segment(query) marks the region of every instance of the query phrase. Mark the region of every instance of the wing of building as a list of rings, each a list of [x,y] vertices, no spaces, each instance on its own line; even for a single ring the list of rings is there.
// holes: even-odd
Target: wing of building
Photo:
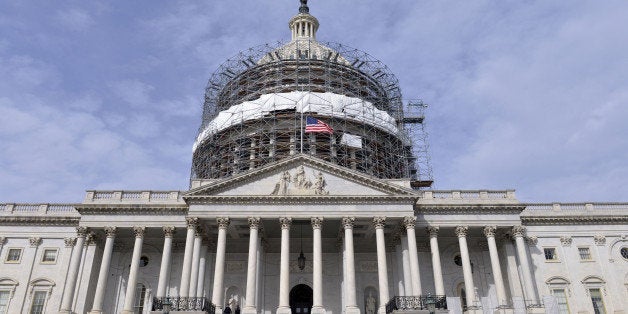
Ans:
[[[476,313],[628,313],[628,203],[526,204],[518,201],[513,190],[431,190],[431,173],[422,134],[423,116],[413,111],[422,104],[404,106],[397,80],[387,67],[364,52],[338,44],[318,42],[316,35],[319,24],[303,0],[299,12],[289,22],[292,38],[288,43],[253,47],[222,64],[207,84],[202,122],[194,145],[190,190],[184,191],[88,191],[81,204],[0,204],[0,313],[160,313],[293,314]],[[306,132],[305,121],[315,121]]]

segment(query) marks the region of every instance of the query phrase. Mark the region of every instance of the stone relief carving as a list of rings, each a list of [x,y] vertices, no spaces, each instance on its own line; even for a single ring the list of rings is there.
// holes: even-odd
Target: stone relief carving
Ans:
[[[562,236],[560,237],[560,241],[562,245],[563,246],[567,246],[571,245],[572,241],[572,238],[569,236]]]
[[[378,270],[378,265],[377,261],[361,261],[359,264],[359,270],[362,272],[377,272]]]
[[[245,262],[243,261],[230,261],[226,263],[226,272],[231,273],[241,273],[245,268]]]
[[[289,171],[285,171],[281,174],[278,182],[277,182],[271,195],[327,195],[330,193],[326,189],[327,184],[322,172],[319,171],[318,174],[313,174],[315,178],[313,183],[308,177],[303,166],[299,166],[293,176]]]
[[[603,235],[599,235],[599,234],[594,236],[594,241],[596,245],[600,246],[604,246],[606,243],[606,237]]]

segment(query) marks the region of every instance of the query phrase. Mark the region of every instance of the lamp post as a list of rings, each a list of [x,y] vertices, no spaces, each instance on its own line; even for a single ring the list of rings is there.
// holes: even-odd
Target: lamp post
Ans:
[[[304,270],[305,266],[306,259],[303,252],[302,239],[302,224],[300,224],[300,243],[301,249],[300,254],[297,260],[297,264],[300,271]]]
[[[434,314],[436,309],[436,302],[435,298],[430,295],[432,294],[428,294],[426,301],[427,308],[430,314]]]

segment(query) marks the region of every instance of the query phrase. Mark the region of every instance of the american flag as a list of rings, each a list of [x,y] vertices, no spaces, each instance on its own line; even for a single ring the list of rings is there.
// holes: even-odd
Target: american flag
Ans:
[[[333,129],[328,125],[320,120],[317,119],[312,117],[307,116],[306,118],[306,122],[305,133],[324,133],[333,134]]]

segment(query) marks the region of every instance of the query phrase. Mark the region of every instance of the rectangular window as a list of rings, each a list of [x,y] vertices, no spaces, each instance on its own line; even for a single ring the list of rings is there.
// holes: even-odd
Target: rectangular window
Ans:
[[[30,314],[43,314],[44,312],[44,308],[47,292],[48,291],[35,291],[33,295],[33,297]]]
[[[588,261],[592,259],[590,249],[587,247],[579,247],[578,250],[580,258],[580,260],[584,261]]]
[[[20,261],[21,257],[22,249],[20,248],[12,248],[8,250],[8,251],[6,259],[6,262],[10,262],[17,263]]]
[[[591,299],[594,311],[595,314],[606,314],[602,298],[602,293],[601,295],[600,289],[590,289],[589,292]]]
[[[56,262],[57,254],[57,249],[46,249],[43,251],[42,258],[42,263],[52,263]]]
[[[558,260],[558,259],[555,248],[544,248],[544,255],[546,260],[550,261],[554,261]]]
[[[566,294],[564,289],[553,289],[552,292],[557,301],[558,307],[558,313],[563,314],[567,314],[571,313],[569,311]]]
[[[12,292],[8,291],[4,290],[5,291],[0,291],[0,314],[4,314],[8,313],[8,308],[10,293]]]

